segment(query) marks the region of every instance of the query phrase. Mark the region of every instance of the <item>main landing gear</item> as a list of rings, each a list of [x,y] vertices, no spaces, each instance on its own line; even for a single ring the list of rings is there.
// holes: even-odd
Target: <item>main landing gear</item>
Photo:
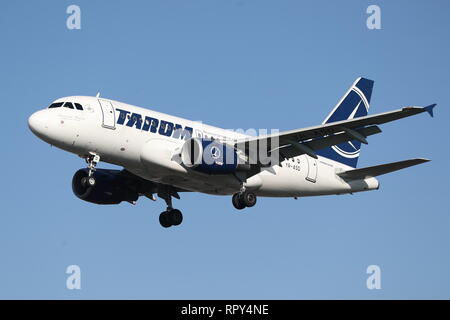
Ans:
[[[183,216],[180,210],[176,209],[170,209],[168,208],[167,210],[162,212],[159,217],[159,221],[162,227],[167,228],[173,226],[177,226],[181,224],[183,220]]]
[[[83,177],[81,181],[82,185],[91,187],[95,186],[96,182],[96,181],[93,175],[96,166],[100,160],[100,156],[92,152],[89,152],[89,154],[85,159],[88,164],[88,168],[89,170],[88,175],[87,177]]]
[[[243,190],[239,192],[234,194],[232,198],[232,203],[235,208],[239,210],[241,210],[247,207],[252,207],[256,204],[257,198],[255,194],[252,192]]]
[[[159,221],[162,227],[167,228],[173,226],[177,226],[181,224],[183,220],[183,216],[180,210],[172,208],[172,196],[173,196],[179,199],[177,192],[172,190],[170,187],[165,188],[165,189],[158,191],[158,196],[165,200],[167,205],[167,209],[161,213],[159,217]]]

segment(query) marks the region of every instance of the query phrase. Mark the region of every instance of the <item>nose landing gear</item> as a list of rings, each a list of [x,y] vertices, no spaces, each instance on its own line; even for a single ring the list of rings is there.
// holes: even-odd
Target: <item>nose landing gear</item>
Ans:
[[[97,164],[100,160],[100,156],[92,152],[89,152],[89,154],[85,159],[88,164],[88,176],[83,178],[82,179],[81,181],[82,185],[91,187],[95,186],[96,182],[96,181],[93,175],[95,168]]]

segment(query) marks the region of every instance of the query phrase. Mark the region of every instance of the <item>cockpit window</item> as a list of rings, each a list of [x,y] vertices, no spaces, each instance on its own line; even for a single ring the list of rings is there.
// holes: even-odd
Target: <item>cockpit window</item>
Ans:
[[[83,109],[82,105],[78,103],[66,102],[55,102],[57,103],[53,103],[47,108],[58,108],[63,106],[64,104],[64,107],[72,109],[83,110]]]
[[[63,104],[63,102],[56,102],[58,103],[53,103],[47,108],[57,108],[62,106]]]
[[[70,102],[66,102],[64,105],[64,107],[72,109],[74,109],[74,107],[72,103]]]

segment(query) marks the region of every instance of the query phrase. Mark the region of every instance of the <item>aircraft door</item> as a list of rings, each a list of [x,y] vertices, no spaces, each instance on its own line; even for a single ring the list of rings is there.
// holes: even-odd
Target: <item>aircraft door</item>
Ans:
[[[99,99],[99,103],[101,107],[102,113],[102,126],[109,129],[115,129],[115,113],[114,108],[111,102],[107,100]]]
[[[306,178],[308,181],[315,183],[317,178],[318,164],[317,159],[315,159],[307,155],[305,155],[308,165],[308,172]]]

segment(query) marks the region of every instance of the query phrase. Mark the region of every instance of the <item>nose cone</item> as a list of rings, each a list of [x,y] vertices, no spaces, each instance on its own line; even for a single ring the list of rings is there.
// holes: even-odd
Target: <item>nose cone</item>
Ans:
[[[45,132],[47,129],[47,116],[45,110],[41,110],[41,111],[36,112],[31,115],[28,120],[28,125],[31,131],[37,136],[41,138],[45,137]]]

